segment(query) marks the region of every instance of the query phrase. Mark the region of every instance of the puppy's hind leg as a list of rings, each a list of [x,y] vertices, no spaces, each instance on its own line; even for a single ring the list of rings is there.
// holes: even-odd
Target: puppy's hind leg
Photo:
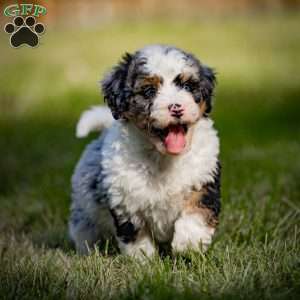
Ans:
[[[71,238],[75,244],[77,253],[84,255],[88,254],[93,248],[95,244],[99,241],[100,233],[99,223],[98,225],[82,208],[72,208],[71,215],[69,223],[69,233]]]

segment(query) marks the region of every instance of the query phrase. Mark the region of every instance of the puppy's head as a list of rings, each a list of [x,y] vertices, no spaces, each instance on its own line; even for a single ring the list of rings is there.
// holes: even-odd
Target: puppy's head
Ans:
[[[197,121],[211,111],[213,90],[215,85],[215,75],[212,69],[202,64],[192,55],[174,47],[158,45],[152,45],[144,48],[133,54],[126,54],[121,62],[102,80],[102,87],[104,98],[107,102],[115,119],[123,118],[133,123],[141,130],[156,147],[158,151],[164,154],[178,155],[188,151],[193,137],[193,128]]]

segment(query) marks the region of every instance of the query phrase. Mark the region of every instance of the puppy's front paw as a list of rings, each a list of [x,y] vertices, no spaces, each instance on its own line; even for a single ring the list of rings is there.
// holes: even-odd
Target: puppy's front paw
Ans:
[[[119,245],[119,247],[122,253],[142,260],[146,257],[152,257],[155,253],[155,248],[153,244],[153,242],[150,237],[146,236],[142,236],[144,237],[138,237],[138,239],[137,240],[133,242],[125,243],[120,240],[118,241]]]
[[[184,252],[190,249],[195,250],[199,250],[206,251],[209,245],[211,244],[213,235],[215,230],[214,228],[208,226],[204,221],[201,215],[195,214],[186,214],[179,218],[175,223],[175,230],[173,239],[172,244],[172,248],[173,252]]]

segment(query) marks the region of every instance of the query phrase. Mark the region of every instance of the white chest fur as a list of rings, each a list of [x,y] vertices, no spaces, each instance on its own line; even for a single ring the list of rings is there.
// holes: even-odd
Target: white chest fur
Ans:
[[[167,241],[170,237],[170,233],[173,229],[174,223],[180,213],[185,195],[193,188],[201,189],[202,184],[212,181],[218,158],[219,150],[219,141],[211,119],[202,119],[196,124],[190,151],[180,156],[173,157],[160,155],[138,131],[129,124],[125,124],[121,122],[115,122],[106,135],[103,146],[103,171],[105,178],[103,183],[110,196],[110,208],[121,204],[130,215],[141,214],[146,219],[158,240]]]

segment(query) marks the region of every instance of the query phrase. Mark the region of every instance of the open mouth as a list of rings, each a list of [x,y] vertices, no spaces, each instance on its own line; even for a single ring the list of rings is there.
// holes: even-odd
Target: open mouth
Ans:
[[[177,125],[172,124],[163,129],[158,128],[154,128],[152,129],[153,133],[161,139],[166,149],[169,154],[180,154],[185,149],[186,143],[186,135],[188,130],[188,126],[185,124],[175,124]]]

